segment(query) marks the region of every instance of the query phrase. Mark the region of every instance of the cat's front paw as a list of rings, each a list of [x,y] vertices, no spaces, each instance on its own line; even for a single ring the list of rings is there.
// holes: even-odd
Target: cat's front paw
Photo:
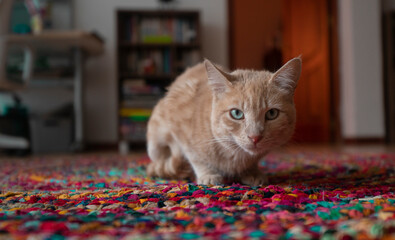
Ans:
[[[152,162],[147,166],[146,171],[148,177],[156,177],[157,175],[155,169],[155,164],[156,163]]]
[[[223,184],[223,177],[221,175],[217,174],[211,174],[209,175],[204,175],[198,178],[197,182],[198,184],[207,185],[214,185]]]
[[[250,175],[243,176],[241,179],[241,182],[246,185],[253,186],[259,186],[264,185],[268,183],[268,180],[266,175],[262,173],[258,174]]]

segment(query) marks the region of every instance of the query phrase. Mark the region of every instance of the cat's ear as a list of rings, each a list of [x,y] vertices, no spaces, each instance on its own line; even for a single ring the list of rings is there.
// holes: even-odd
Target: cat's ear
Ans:
[[[214,93],[219,94],[223,93],[227,91],[232,87],[232,83],[230,82],[228,78],[228,74],[221,70],[208,60],[206,58],[204,62],[208,78],[208,82],[211,88]]]
[[[290,60],[275,73],[272,79],[272,81],[276,86],[290,94],[293,94],[298,82],[301,73],[302,63],[301,57],[297,57]]]

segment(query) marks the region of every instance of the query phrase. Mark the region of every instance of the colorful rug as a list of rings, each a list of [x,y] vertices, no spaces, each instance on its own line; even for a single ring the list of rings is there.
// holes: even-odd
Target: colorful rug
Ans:
[[[200,186],[193,183],[149,179],[145,175],[145,166],[148,162],[148,158],[121,157],[117,155],[103,155],[99,156],[85,155],[16,159],[0,159],[0,239],[12,238],[17,239],[156,239],[366,239],[395,239],[395,154],[359,153],[337,153],[325,151],[288,151],[271,154],[262,161],[262,168],[269,173],[270,185],[253,188],[237,184],[222,186]]]

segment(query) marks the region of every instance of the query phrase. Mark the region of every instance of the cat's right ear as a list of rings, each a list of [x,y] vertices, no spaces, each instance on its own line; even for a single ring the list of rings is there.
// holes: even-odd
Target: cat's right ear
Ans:
[[[226,75],[228,74],[224,72],[218,68],[212,63],[209,60],[205,59],[204,63],[206,70],[208,78],[208,82],[212,90],[215,94],[219,94],[223,93],[227,91],[232,87],[232,84],[228,79]]]
[[[276,85],[281,89],[290,94],[293,94],[297,85],[301,72],[302,65],[302,61],[300,56],[290,60],[275,73],[272,79],[275,85]]]

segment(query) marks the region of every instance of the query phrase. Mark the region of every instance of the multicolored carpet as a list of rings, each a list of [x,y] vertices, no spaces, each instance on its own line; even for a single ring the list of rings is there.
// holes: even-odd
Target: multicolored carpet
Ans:
[[[16,159],[0,159],[0,238],[33,239],[181,239],[335,239],[395,239],[395,154],[359,153],[336,153],[328,151],[293,151],[269,154],[262,163],[262,168],[269,173],[270,185],[253,188],[237,184],[222,186],[200,186],[193,183],[149,179],[145,175],[145,166],[149,160],[147,158],[123,157],[108,154],[95,156],[85,155]]]

